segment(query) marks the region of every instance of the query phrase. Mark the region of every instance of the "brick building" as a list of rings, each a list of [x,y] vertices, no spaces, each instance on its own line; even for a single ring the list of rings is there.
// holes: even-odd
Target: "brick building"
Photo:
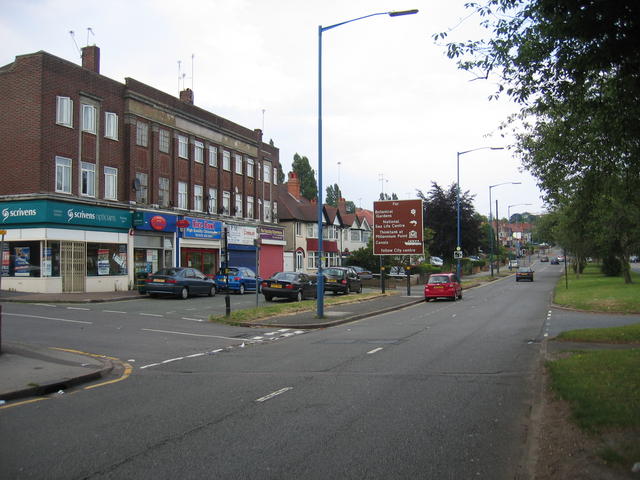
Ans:
[[[282,269],[284,240],[283,229],[277,226],[277,173],[280,168],[278,149],[262,141],[262,131],[245,128],[194,105],[193,91],[187,89],[177,98],[128,77],[124,84],[100,75],[100,52],[97,46],[84,47],[81,66],[41,51],[16,57],[15,62],[0,68],[0,139],[0,164],[4,173],[0,188],[0,209],[5,238],[2,254],[3,287],[23,291],[59,292],[124,290],[134,287],[137,275],[174,265],[191,266],[213,275],[223,262],[223,235],[226,226],[228,235],[230,264],[254,267],[260,251],[260,274],[265,276]]]

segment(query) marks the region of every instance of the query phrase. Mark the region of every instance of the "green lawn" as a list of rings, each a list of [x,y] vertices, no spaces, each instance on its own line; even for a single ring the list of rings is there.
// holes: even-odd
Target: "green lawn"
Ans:
[[[640,344],[640,323],[618,327],[613,327],[597,329],[584,329],[562,332],[555,338],[558,340],[564,341],[581,342],[612,343],[636,343]]]
[[[554,302],[558,305],[584,310],[608,312],[635,313],[640,313],[640,275],[632,272],[632,279],[634,283],[625,284],[622,277],[606,277],[600,271],[599,265],[589,264],[581,276],[577,278],[573,273],[569,273],[568,278],[569,287],[567,290],[564,275],[560,280],[555,288]]]

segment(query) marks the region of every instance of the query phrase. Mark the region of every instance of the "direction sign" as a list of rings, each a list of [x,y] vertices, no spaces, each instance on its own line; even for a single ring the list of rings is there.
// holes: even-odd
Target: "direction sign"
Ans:
[[[374,255],[420,255],[424,254],[423,241],[423,208],[421,198],[411,200],[395,200],[374,202],[374,216],[373,239]]]
[[[454,251],[454,257],[455,259],[459,259],[463,258],[463,252],[461,251]]]

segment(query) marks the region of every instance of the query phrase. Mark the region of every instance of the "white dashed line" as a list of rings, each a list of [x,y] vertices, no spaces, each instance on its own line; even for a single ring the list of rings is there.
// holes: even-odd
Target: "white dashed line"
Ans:
[[[139,313],[139,315],[144,316],[161,317],[163,317],[163,315],[159,314],[141,313]]]
[[[66,307],[67,309],[72,310],[78,310],[87,311],[91,310],[89,308],[79,307]]]
[[[382,347],[378,347],[378,348],[372,350],[366,353],[368,354],[368,355],[376,353],[384,349]]]
[[[179,357],[175,358],[162,361],[161,363],[164,364],[170,363],[176,361],[182,360],[185,358],[183,357]]]
[[[237,338],[228,337],[212,335],[198,334],[183,332],[171,331],[151,329],[141,329],[142,331],[146,331],[160,333],[164,333],[180,335],[193,336],[199,337],[216,338],[237,341]]]
[[[271,393],[263,397],[257,399],[254,401],[261,403],[271,399],[288,391],[293,389],[293,387],[286,387]]]
[[[92,325],[94,322],[81,321],[66,319],[40,316],[24,314],[10,313],[5,312],[3,315],[19,316],[20,317],[40,319],[51,320],[71,323],[75,323]]]
[[[202,322],[205,320],[203,319],[199,319],[193,318],[183,317],[180,319],[184,320],[200,322]]]
[[[35,303],[37,304],[33,304],[39,306],[50,307],[54,308],[57,306],[52,304],[51,304]]]
[[[102,311],[105,313],[116,313],[125,314],[128,312],[121,311],[105,310]]]
[[[198,353],[190,355],[189,355],[184,358],[195,358],[197,357],[206,355],[206,353]]]

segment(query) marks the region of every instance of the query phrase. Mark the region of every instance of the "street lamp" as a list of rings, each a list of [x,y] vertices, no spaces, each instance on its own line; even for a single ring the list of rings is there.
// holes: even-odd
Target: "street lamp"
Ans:
[[[412,10],[385,12],[375,13],[345,21],[325,27],[320,25],[318,28],[319,41],[318,56],[318,184],[317,207],[318,239],[318,256],[317,260],[318,264],[317,281],[317,317],[321,319],[324,315],[323,309],[324,291],[324,280],[322,272],[323,243],[322,214],[323,209],[322,190],[323,186],[322,181],[322,36],[323,32],[345,24],[353,22],[374,16],[387,15],[394,17],[415,14],[419,12],[416,8]]]
[[[461,234],[460,211],[460,173],[459,164],[460,156],[475,151],[487,149],[492,150],[503,150],[505,147],[480,147],[477,148],[460,152],[457,152],[457,220],[457,246],[456,251],[461,251]],[[457,275],[458,281],[460,281],[461,275],[461,269],[460,258],[457,258]]]
[[[489,227],[488,232],[489,230],[490,244],[490,268],[491,276],[493,276],[493,235],[491,234],[492,218],[492,207],[491,192],[492,188],[497,187],[503,185],[511,184],[515,185],[523,183],[521,182],[505,182],[489,186],[489,202],[490,206],[489,217]],[[497,227],[496,232],[497,234]]]

